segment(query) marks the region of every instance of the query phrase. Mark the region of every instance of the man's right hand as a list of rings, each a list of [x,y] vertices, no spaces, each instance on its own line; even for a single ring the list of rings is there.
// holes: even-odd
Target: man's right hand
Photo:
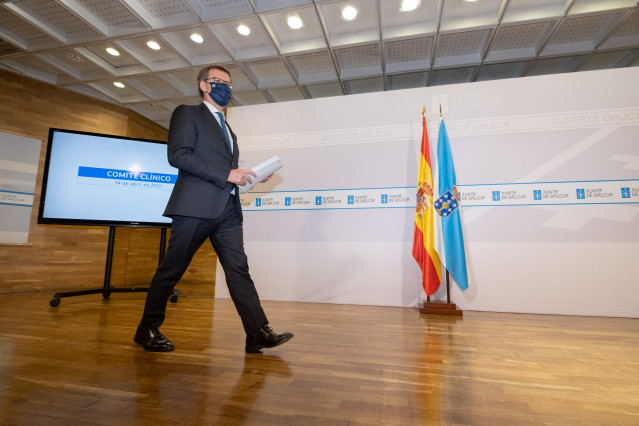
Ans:
[[[249,169],[232,169],[227,180],[227,181],[240,186],[245,185],[252,182],[251,176],[253,177],[257,177],[256,173]]]

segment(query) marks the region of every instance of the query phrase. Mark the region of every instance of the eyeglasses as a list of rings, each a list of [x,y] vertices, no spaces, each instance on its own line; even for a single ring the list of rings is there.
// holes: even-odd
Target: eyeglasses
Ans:
[[[232,84],[230,81],[226,81],[222,79],[217,77],[212,77],[214,78],[210,78],[203,80],[207,82],[210,81],[211,81],[215,83],[224,84],[228,86],[230,90],[231,88],[232,90]]]

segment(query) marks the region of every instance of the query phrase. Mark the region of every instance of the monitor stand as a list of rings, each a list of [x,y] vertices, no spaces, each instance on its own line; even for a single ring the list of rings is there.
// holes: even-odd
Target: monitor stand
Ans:
[[[110,226],[107,253],[104,281],[103,287],[99,289],[92,289],[67,292],[60,292],[55,294],[49,303],[53,307],[58,307],[62,299],[60,298],[102,293],[103,299],[109,299],[111,293],[140,292],[147,292],[149,287],[114,288],[110,286],[110,283],[115,235],[116,226]],[[161,235],[158,264],[161,263],[164,257],[166,246],[166,228],[161,228]],[[169,299],[172,303],[176,303],[180,294],[181,296],[181,291],[174,289],[172,294]]]

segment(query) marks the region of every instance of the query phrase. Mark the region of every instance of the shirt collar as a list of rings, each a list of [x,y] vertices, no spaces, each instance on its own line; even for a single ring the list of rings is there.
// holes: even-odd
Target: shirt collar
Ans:
[[[222,113],[223,116],[224,114],[224,113],[216,109],[214,105],[206,101],[203,101],[203,102],[208,108],[216,117],[216,118],[220,116],[217,115],[217,113]]]

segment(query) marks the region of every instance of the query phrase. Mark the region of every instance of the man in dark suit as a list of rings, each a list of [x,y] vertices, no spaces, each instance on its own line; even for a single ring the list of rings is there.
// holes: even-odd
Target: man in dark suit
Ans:
[[[220,66],[210,66],[201,70],[198,76],[198,90],[204,102],[199,105],[180,105],[173,112],[170,123],[167,149],[169,163],[180,171],[165,211],[164,215],[172,218],[172,228],[167,251],[150,284],[143,315],[134,338],[145,350],[157,352],[173,351],[175,345],[158,330],[164,319],[167,302],[175,286],[186,270],[193,256],[206,239],[210,240],[224,270],[230,294],[243,324],[246,335],[246,352],[250,353],[277,346],[291,339],[292,333],[276,334],[269,326],[249,271],[243,244],[242,212],[237,185],[244,185],[257,175],[251,170],[238,168],[239,152],[236,136],[225,122],[223,112],[231,97],[231,83],[229,71]]]

